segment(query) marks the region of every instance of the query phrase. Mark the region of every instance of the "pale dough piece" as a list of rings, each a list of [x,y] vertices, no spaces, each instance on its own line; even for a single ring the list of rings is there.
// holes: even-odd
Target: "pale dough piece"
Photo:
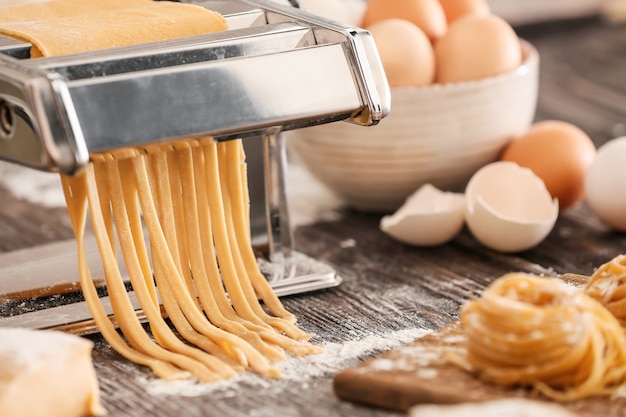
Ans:
[[[0,33],[30,42],[33,46],[31,50],[31,57],[54,56],[144,43],[227,30],[227,23],[220,14],[192,4],[175,3],[170,1],[138,1],[126,7],[116,7],[93,10],[87,9],[77,15],[71,10],[76,6],[66,0],[50,2],[57,5],[57,12],[51,17],[37,12],[47,13],[47,8],[38,9],[33,7],[33,14],[27,21],[22,14],[18,14],[11,20],[10,8],[0,10]],[[97,5],[108,2],[92,2]]]
[[[4,328],[0,330],[0,417],[71,417],[98,416],[106,414],[100,403],[98,383],[91,359],[92,343],[83,338],[59,332]]]
[[[578,415],[556,404],[535,401],[523,399],[503,399],[477,403],[469,403],[450,405],[421,405],[409,409],[408,417],[502,417],[575,417]]]

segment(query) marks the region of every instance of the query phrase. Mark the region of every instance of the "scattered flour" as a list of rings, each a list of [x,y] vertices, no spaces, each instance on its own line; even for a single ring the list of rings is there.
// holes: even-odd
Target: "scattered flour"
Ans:
[[[360,370],[364,372],[384,372],[398,370],[413,370],[417,367],[418,373],[434,363],[439,363],[445,350],[431,350],[431,348],[408,344],[398,349],[398,357],[387,357],[374,359]]]
[[[440,361],[441,358],[444,351],[442,350],[438,350],[434,351],[424,347],[418,346],[408,346],[401,350],[403,356],[413,359],[418,364],[422,366],[428,365],[432,363]]]
[[[465,335],[461,334],[457,335],[449,335],[442,339],[442,343],[443,342],[447,344],[457,344],[461,343],[465,341]]]
[[[340,247],[345,249],[347,248],[351,248],[356,246],[356,241],[353,239],[347,239],[341,242],[340,243]]]
[[[398,361],[393,359],[385,358],[376,359],[369,364],[368,369],[374,371],[391,371],[397,369],[398,365]]]
[[[435,369],[431,368],[422,368],[424,369],[419,369],[417,372],[417,378],[422,379],[433,379],[437,377],[439,372]]]
[[[323,354],[297,358],[290,358],[276,365],[282,373],[280,380],[268,380],[250,372],[243,373],[232,379],[212,384],[204,384],[191,380],[168,382],[154,378],[138,377],[139,381],[150,395],[157,396],[161,395],[198,396],[218,393],[224,397],[231,397],[237,395],[239,386],[253,387],[271,389],[273,385],[279,388],[295,382],[304,383],[311,379],[335,373],[343,369],[356,365],[367,356],[391,349],[422,337],[432,331],[419,328],[413,328],[376,336],[370,336],[341,343],[327,343],[322,345],[325,350]]]
[[[34,169],[27,168],[6,162],[0,161],[0,182],[4,186],[16,197],[37,204],[48,207],[65,207],[66,204],[60,180],[58,174],[38,171]]]

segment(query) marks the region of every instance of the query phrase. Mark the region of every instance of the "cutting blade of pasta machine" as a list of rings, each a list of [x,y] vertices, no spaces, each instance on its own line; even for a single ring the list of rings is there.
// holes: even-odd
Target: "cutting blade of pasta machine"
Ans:
[[[30,44],[0,37],[0,158],[39,170],[72,174],[81,170],[90,158],[88,153],[185,137],[213,136],[217,140],[240,138],[264,149],[258,153],[247,151],[248,159],[263,156],[264,211],[269,262],[262,262],[263,271],[279,296],[332,287],[341,281],[332,268],[294,251],[287,205],[284,138],[281,132],[323,123],[346,121],[366,126],[378,123],[390,110],[390,93],[374,43],[369,32],[314,16],[285,4],[261,0],[192,1],[223,14],[230,27],[226,32],[60,57],[29,59]],[[57,294],[78,291],[75,256],[75,242],[60,242],[0,255],[0,326],[59,328],[83,335],[95,330],[86,306],[81,301],[58,305]],[[40,302],[24,300],[29,297],[37,300],[54,297],[56,305],[39,311]],[[98,256],[94,245],[90,256]]]

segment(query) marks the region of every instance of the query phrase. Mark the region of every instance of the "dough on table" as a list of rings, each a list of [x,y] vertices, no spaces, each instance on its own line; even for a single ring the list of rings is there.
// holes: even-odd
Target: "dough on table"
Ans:
[[[0,328],[0,417],[73,417],[98,416],[106,414],[100,403],[99,388],[91,357],[93,343],[84,338],[56,331],[42,331],[12,328]]]

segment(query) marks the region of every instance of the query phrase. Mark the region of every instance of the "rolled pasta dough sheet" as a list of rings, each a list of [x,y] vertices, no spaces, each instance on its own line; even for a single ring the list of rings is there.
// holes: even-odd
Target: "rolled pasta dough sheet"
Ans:
[[[92,342],[80,337],[53,331],[39,331],[20,329],[2,328],[0,332],[0,417],[68,417],[97,416],[106,414],[100,403],[99,388],[91,358]]]
[[[142,3],[150,2],[153,0],[103,0],[99,1],[89,0],[0,0],[0,22],[10,22],[29,21],[34,22],[39,20],[72,15],[76,15],[97,10],[109,9],[126,7]]]
[[[227,30],[227,23],[220,14],[195,5],[164,1],[132,0],[125,3],[121,0],[93,1],[81,0],[76,3],[67,0],[54,0],[37,7],[37,3],[14,7],[0,8],[0,33],[32,43],[31,58],[61,55],[144,43]]]

